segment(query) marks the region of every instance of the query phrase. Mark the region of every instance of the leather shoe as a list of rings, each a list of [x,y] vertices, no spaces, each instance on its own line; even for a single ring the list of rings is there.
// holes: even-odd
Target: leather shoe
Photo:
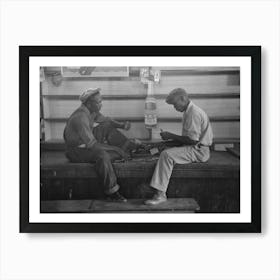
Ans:
[[[127,199],[123,196],[117,191],[118,192],[112,193],[114,194],[107,195],[107,200],[109,200],[113,202],[127,202]]]
[[[164,202],[167,201],[167,197],[165,193],[156,193],[153,197],[152,199],[144,201],[144,204],[149,205],[156,205]]]

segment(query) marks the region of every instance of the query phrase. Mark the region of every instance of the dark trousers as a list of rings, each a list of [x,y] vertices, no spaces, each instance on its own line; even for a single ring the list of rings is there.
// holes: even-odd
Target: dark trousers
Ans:
[[[117,183],[117,179],[111,162],[121,157],[116,152],[110,151],[104,151],[103,149],[94,147],[89,149],[85,148],[73,147],[68,147],[66,153],[67,158],[72,162],[79,163],[95,163],[96,171],[103,184],[105,194],[111,194],[119,190],[119,186]],[[96,139],[100,143],[106,143],[113,146],[116,146],[125,150],[129,146],[130,142],[122,133],[112,126],[110,122],[106,122],[99,125],[93,129],[93,133]]]

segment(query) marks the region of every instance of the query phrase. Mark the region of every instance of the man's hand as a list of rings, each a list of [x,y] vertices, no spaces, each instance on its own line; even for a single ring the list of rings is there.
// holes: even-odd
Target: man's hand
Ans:
[[[160,134],[162,139],[165,140],[169,140],[174,138],[172,136],[174,135],[172,133],[164,131],[163,130]]]

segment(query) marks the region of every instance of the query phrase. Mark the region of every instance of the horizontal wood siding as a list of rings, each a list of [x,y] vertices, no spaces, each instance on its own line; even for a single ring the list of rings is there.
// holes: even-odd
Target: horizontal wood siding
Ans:
[[[240,127],[239,122],[212,122],[212,127],[215,138],[240,138]],[[65,126],[65,122],[56,122],[52,123],[46,122],[46,140],[55,139],[63,139],[63,131]],[[140,122],[132,123],[131,129],[128,131],[121,130],[123,134],[124,134],[130,138],[149,139],[149,131],[145,128],[143,123]],[[181,123],[171,122],[158,122],[158,129],[155,129],[152,131],[154,140],[160,138],[159,134],[160,128],[177,134],[181,134],[181,130],[182,128]]]
[[[88,88],[100,87],[102,90],[102,94],[107,95],[116,95],[127,94],[131,95],[136,94],[146,94],[147,92],[146,85],[141,84],[139,77],[134,77],[127,80],[114,81],[106,80],[64,80],[60,86],[52,85],[51,78],[47,78],[46,83],[47,85],[44,89],[44,94],[55,95],[79,95]],[[183,87],[190,93],[200,94],[201,93],[207,94],[224,92],[229,94],[239,92],[239,84],[232,84],[232,75],[219,75],[215,76],[211,75],[205,75],[201,76],[167,76],[162,78],[159,84],[156,85],[154,90],[155,94],[166,94],[173,89],[177,87]]]
[[[144,100],[103,100],[103,106],[101,111],[104,115],[112,117],[144,117]],[[204,110],[205,110],[209,117],[216,116],[239,116],[240,106],[239,99],[201,99],[193,100],[193,102]],[[59,100],[45,99],[45,109],[44,113],[46,118],[65,118],[69,117],[74,110],[79,107],[81,103],[79,101],[69,100]],[[172,117],[177,118],[182,116],[182,113],[175,111],[173,107],[162,100],[157,100],[157,105],[158,117]]]
[[[191,95],[193,102],[203,109],[209,116],[212,121],[212,125],[215,138],[236,138],[240,137],[239,125],[240,107],[240,97],[239,73],[236,68],[227,70],[221,69],[215,72],[204,69],[204,71],[195,71],[191,70],[183,71],[178,70],[174,71],[170,71],[166,69],[161,78],[160,83],[155,85],[154,90],[157,100],[158,115],[159,121],[158,127],[176,133],[181,133],[181,113],[175,111],[173,107],[165,103],[165,97],[171,90],[177,87],[184,87]],[[134,69],[131,77],[116,79],[76,79],[63,79],[60,86],[53,85],[51,76],[48,74],[46,79],[42,84],[43,102],[44,106],[45,130],[46,140],[55,139],[62,139],[63,130],[65,125],[65,121],[70,115],[80,104],[78,98],[81,93],[88,88],[100,87],[104,96],[102,113],[107,116],[124,119],[127,118],[132,118],[132,129],[128,132],[123,132],[130,138],[135,138],[145,139],[149,138],[149,131],[145,128],[143,123],[144,109],[144,100],[147,93],[147,86],[141,83],[136,70]],[[154,130],[152,135],[155,139],[159,137],[158,130]]]

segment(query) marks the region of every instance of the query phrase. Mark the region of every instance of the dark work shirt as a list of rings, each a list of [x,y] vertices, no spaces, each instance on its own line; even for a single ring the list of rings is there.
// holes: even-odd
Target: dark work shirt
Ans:
[[[72,113],[67,122],[66,126],[64,130],[64,139],[67,147],[77,147],[82,146],[87,148],[91,148],[97,141],[94,136],[92,131],[95,123],[99,123],[101,118],[106,119],[102,114],[98,114],[94,113],[91,114],[87,107],[82,104],[77,110]]]

